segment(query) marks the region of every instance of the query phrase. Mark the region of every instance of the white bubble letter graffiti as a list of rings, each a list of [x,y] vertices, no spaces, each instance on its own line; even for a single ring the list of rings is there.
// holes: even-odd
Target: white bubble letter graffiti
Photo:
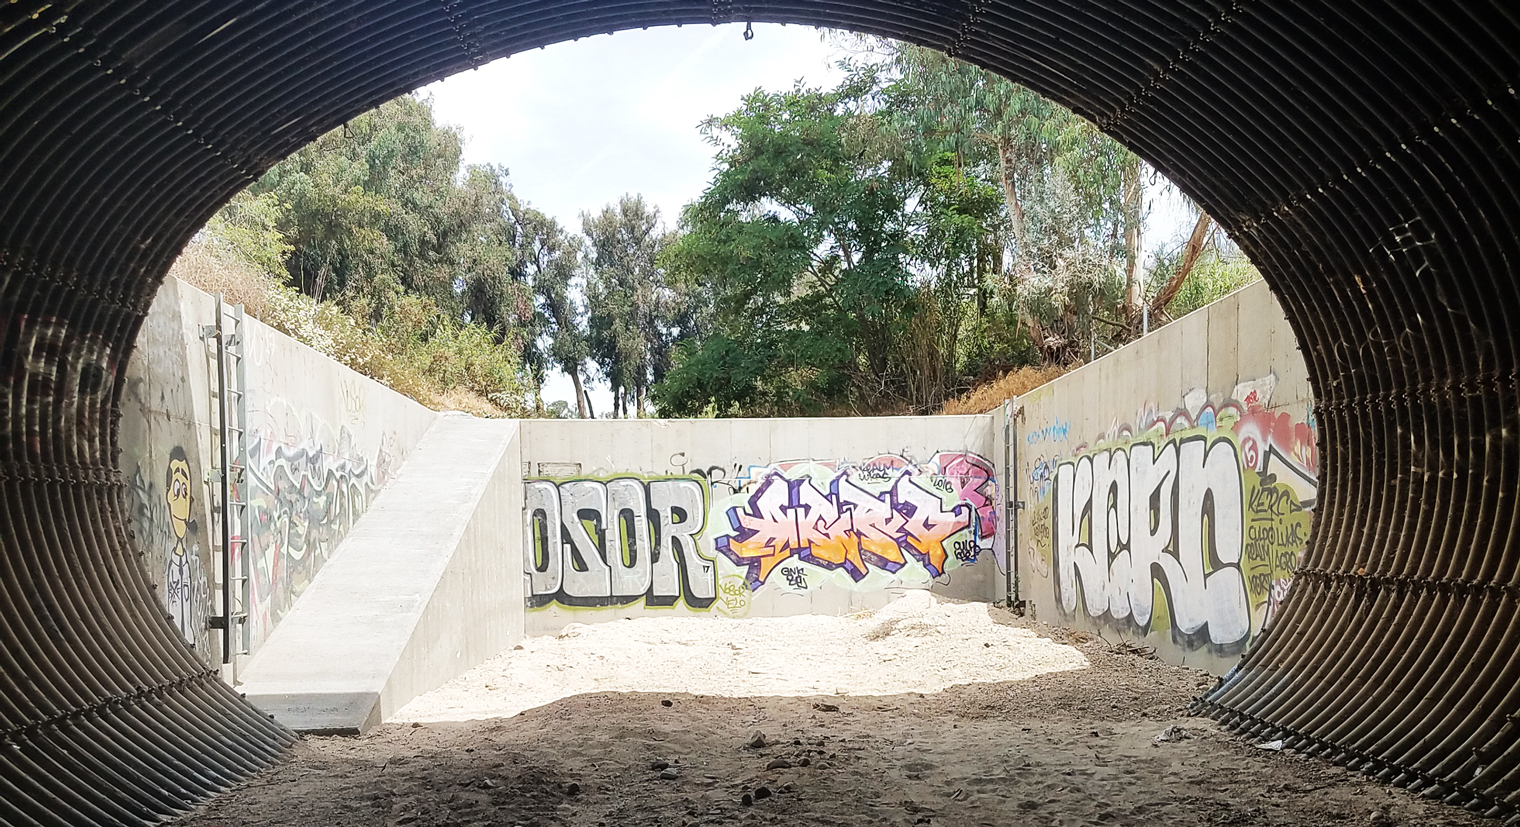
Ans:
[[[1150,624],[1153,611],[1153,580],[1159,576],[1164,582],[1182,576],[1180,567],[1166,551],[1173,540],[1174,483],[1177,469],[1176,446],[1170,443],[1163,446],[1158,454],[1152,444],[1141,442],[1129,446],[1129,457],[1131,480],[1131,555],[1128,588],[1131,615],[1135,624],[1144,628]]]
[[[1080,570],[1082,596],[1097,595],[1099,599],[1095,607],[1089,598],[1088,611],[1096,616],[1102,614],[1106,607],[1101,600],[1106,591],[1102,576],[1107,574],[1106,560],[1099,575],[1091,546],[1081,542],[1082,526],[1089,520],[1092,503],[1092,466],[1090,457],[1083,457],[1076,462],[1062,464],[1057,471],[1056,484],[1055,545],[1062,606],[1065,611],[1074,612],[1077,607],[1079,592],[1077,578]]]
[[[601,553],[600,540],[607,534],[608,512],[607,489],[604,483],[592,480],[578,480],[561,483],[562,521],[570,540],[564,567],[563,590],[566,597],[585,598],[609,597],[611,593],[610,569]],[[598,536],[593,536],[588,529],[587,521],[595,525]]]
[[[709,601],[716,599],[716,569],[713,561],[700,555],[698,539],[706,524],[705,501],[703,489],[697,481],[689,479],[668,479],[651,482],[649,486],[650,505],[659,515],[658,537],[659,543],[654,560],[654,594],[666,597],[675,597],[681,594],[677,564],[684,566],[688,600]],[[682,512],[680,521],[675,520],[677,508]]]
[[[561,519],[559,491],[553,482],[536,481],[527,483],[525,487],[524,516],[524,563],[531,595],[553,594],[561,588],[563,570],[563,552],[561,538]]]
[[[1131,585],[1129,545],[1131,510],[1130,506],[1131,484],[1128,456],[1124,449],[1100,452],[1092,458],[1093,493],[1090,541],[1096,567],[1108,566],[1107,591],[1102,595],[1088,590],[1085,597],[1090,601],[1106,599],[1104,609],[1116,619],[1128,617],[1130,610],[1128,591]]]
[[[1230,644],[1244,639],[1250,632],[1249,609],[1244,580],[1239,567],[1242,540],[1243,498],[1240,463],[1234,445],[1221,438],[1208,447],[1202,437],[1182,441],[1179,451],[1177,547],[1188,585],[1188,598],[1174,601],[1173,610],[1179,630],[1191,634],[1207,623],[1212,644]],[[1205,561],[1209,561],[1213,570],[1205,577]]]
[[[650,552],[652,545],[644,483],[635,479],[615,479],[606,483],[609,507],[604,519],[604,544],[607,560],[611,567],[611,594],[619,598],[634,598],[642,596],[649,590],[651,582]]]

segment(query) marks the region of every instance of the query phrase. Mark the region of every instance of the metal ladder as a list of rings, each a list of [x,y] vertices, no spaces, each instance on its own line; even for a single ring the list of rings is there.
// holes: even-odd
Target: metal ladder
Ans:
[[[222,664],[231,664],[236,656],[250,653],[249,611],[251,604],[250,560],[245,552],[247,540],[247,463],[248,459],[246,375],[244,347],[245,318],[243,305],[229,306],[220,293],[216,295],[217,311],[215,324],[202,327],[202,338],[208,343],[208,356],[215,366],[212,412],[218,445],[214,453],[212,474],[218,483],[212,515],[220,550],[221,565],[218,613],[207,619],[209,628],[222,631]]]
[[[1019,512],[1025,509],[1026,503],[1018,498],[1018,444],[1019,434],[1018,421],[1023,417],[1023,406],[1016,397],[1005,401],[1002,407],[1004,456],[1001,471],[1001,494],[1004,500],[1005,538],[1005,584],[1007,607],[1022,616],[1027,605],[1021,592],[1021,574],[1019,568],[1020,539],[1019,534]]]

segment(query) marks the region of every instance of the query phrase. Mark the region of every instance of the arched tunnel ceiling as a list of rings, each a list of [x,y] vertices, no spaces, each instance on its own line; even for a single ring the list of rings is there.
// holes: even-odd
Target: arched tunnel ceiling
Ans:
[[[427,82],[530,47],[641,26],[752,21],[831,26],[923,43],[1004,73],[1071,107],[1144,156],[1212,212],[1261,267],[1298,333],[1316,393],[1325,477],[1310,555],[1276,628],[1199,707],[1240,729],[1308,750],[1476,810],[1512,817],[1520,803],[1520,682],[1516,508],[1520,395],[1515,374],[1520,157],[1520,9],[1509,0],[766,0],[276,0],[10,1],[0,8],[0,613],[0,824],[99,824],[153,821],[241,778],[279,753],[289,736],[245,705],[185,649],[157,610],[127,527],[113,434],[122,370],[140,321],[172,258],[214,209],[283,156],[363,110]]]

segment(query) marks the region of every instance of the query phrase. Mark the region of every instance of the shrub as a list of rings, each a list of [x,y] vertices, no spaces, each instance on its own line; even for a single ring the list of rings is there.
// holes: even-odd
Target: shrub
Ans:
[[[286,285],[259,263],[259,254],[247,255],[247,244],[227,242],[214,223],[183,252],[170,273],[209,293],[221,293],[230,304],[242,304],[247,314],[347,366],[435,409],[456,409],[482,416],[528,416],[530,389],[513,343],[498,343],[489,330],[448,318],[432,301],[416,295],[400,295],[381,313],[378,325],[360,320],[369,315],[366,309],[350,315],[334,302],[318,302]]]

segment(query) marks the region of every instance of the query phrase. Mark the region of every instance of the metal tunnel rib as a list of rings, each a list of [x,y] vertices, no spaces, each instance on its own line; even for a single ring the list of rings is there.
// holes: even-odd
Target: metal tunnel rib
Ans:
[[[123,370],[145,310],[173,257],[218,206],[284,156],[369,107],[446,75],[525,49],[634,27],[748,21],[834,26],[931,45],[1019,80],[1082,114],[1153,163],[1212,213],[1260,266],[1295,328],[1313,381],[1323,463],[1318,521],[1292,596],[1268,635],[1196,706],[1248,734],[1274,738],[1449,802],[1510,819],[1520,811],[1520,512],[1520,379],[1516,376],[1520,229],[1520,12],[1510,0],[525,0],[278,0],[240,4],[200,0],[15,0],[0,7],[0,554],[0,824],[132,824],[157,822],[258,769],[288,746],[291,735],[244,703],[197,660],[162,616],[127,525],[123,482],[114,460]]]

